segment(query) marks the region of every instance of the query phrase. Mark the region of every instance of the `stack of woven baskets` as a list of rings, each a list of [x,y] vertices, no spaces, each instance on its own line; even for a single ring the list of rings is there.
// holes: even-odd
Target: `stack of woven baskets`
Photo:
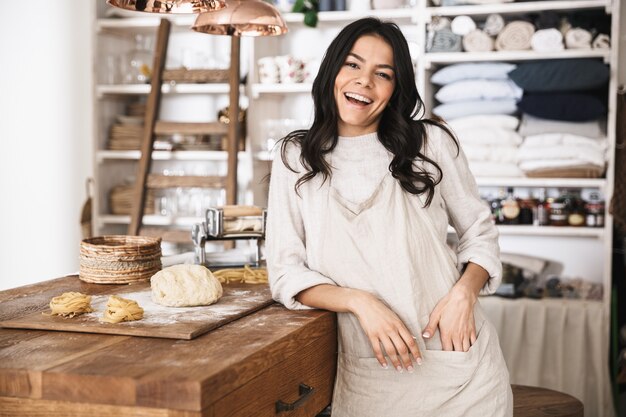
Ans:
[[[116,284],[131,283],[148,280],[162,268],[161,259],[161,238],[134,236],[114,235],[112,236],[104,236],[85,239],[81,242],[80,253],[80,279],[87,282],[103,284]]]

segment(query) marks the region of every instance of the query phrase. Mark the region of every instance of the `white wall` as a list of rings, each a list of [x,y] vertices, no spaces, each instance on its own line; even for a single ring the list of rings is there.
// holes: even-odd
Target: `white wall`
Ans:
[[[92,83],[91,54],[92,2],[77,0],[30,0],[25,8],[23,2],[4,2],[0,22],[0,290],[58,277],[78,270],[78,247],[80,240],[79,218],[81,206],[85,198],[85,180],[92,171]]]

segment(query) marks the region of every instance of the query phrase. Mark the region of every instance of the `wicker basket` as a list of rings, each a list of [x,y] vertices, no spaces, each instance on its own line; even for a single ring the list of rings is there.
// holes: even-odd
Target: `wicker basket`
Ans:
[[[568,168],[557,168],[528,171],[524,172],[527,177],[536,178],[599,178],[603,176],[605,169],[602,167],[593,166],[584,166]]]
[[[80,248],[80,269],[79,278],[85,282],[105,284],[121,284],[148,280],[157,272],[161,270],[161,239],[141,236],[110,235],[112,236],[101,236],[82,240]]]

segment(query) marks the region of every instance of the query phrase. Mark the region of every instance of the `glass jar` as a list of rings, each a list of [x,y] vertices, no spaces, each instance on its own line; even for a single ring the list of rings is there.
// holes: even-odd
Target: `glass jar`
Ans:
[[[555,201],[550,204],[550,225],[555,226],[568,226],[568,218],[565,203],[557,201]]]
[[[151,42],[150,38],[140,34],[135,35],[135,45],[133,50],[125,54],[123,70],[124,82],[128,84],[142,84],[149,83],[152,71],[151,69],[153,62],[152,54],[150,46]]]

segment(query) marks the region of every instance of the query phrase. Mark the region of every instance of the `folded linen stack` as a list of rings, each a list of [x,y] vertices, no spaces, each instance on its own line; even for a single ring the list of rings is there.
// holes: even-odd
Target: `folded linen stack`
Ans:
[[[441,104],[433,109],[433,113],[447,120],[473,115],[496,114],[514,114],[517,110],[516,101],[522,97],[523,91],[508,78],[508,73],[517,67],[513,64],[505,63],[486,62],[488,63],[472,63],[451,65],[442,68],[432,75],[431,80],[433,84],[442,86],[434,96]]]
[[[609,77],[609,68],[602,61],[590,59],[572,59],[570,60],[551,60],[523,63],[509,73],[510,78],[526,93],[517,106],[523,114],[519,131],[522,136],[526,137],[518,158],[520,168],[527,176],[598,177],[603,173],[605,166],[606,141],[602,126],[602,121],[606,115],[605,99],[599,97],[606,93],[606,87]]]
[[[569,133],[546,133],[526,137],[517,154],[520,169],[528,176],[533,177],[557,176],[562,177],[600,177],[604,171],[606,156],[607,142],[606,138],[590,138]]]
[[[522,138],[516,131],[520,119],[510,115],[475,115],[459,118],[449,121],[449,125],[457,136],[468,161],[472,173],[478,177],[521,177],[523,174],[517,165],[518,146],[522,143]]]

